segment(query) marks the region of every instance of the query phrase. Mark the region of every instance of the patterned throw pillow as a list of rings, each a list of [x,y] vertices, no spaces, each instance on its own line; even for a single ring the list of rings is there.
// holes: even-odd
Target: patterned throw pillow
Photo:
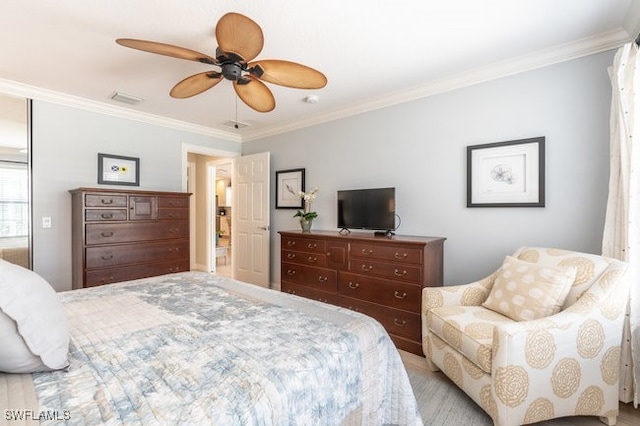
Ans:
[[[546,317],[559,312],[576,276],[576,268],[572,266],[568,267],[563,267],[544,265],[522,261],[507,255],[498,273],[488,299],[481,305],[517,321],[528,321]]]

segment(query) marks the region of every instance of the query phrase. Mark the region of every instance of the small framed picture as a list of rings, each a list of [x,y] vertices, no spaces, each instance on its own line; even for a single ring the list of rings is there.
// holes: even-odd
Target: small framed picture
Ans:
[[[98,153],[98,184],[124,185],[135,186],[139,186],[139,158],[100,153]]]
[[[467,207],[545,207],[545,137],[526,139],[471,146],[467,146]]]
[[[276,171],[276,209],[302,209],[304,206],[304,202],[298,195],[299,192],[305,190],[305,168],[299,168],[297,169],[293,169]]]

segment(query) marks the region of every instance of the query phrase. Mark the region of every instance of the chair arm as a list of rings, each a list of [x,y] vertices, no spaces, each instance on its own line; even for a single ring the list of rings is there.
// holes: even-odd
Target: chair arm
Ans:
[[[491,275],[481,280],[462,285],[458,285],[438,287],[425,287],[422,292],[422,309],[423,315],[429,309],[445,306],[477,306],[485,301],[492,287],[496,274],[495,272]]]
[[[510,406],[524,402],[525,398],[530,402],[535,399],[549,394],[551,385],[555,394],[565,398],[592,385],[603,388],[608,385],[611,393],[617,401],[617,390],[620,350],[624,314],[622,312],[614,318],[604,316],[597,305],[591,311],[578,313],[569,311],[564,311],[552,316],[538,320],[497,325],[494,329],[493,342],[493,357],[491,371],[494,385],[492,391],[495,401]],[[519,389],[512,389],[515,383]]]

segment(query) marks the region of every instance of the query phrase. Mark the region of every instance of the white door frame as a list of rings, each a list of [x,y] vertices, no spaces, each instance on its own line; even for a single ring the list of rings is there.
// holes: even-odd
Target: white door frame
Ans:
[[[182,151],[182,191],[188,192],[187,183],[188,153],[198,154],[216,157],[224,157],[227,162],[233,162],[232,158],[242,155],[238,152],[228,151],[202,146],[183,143],[181,147]],[[207,230],[205,238],[206,249],[207,269],[211,272],[211,254],[212,238],[213,232],[210,225],[211,220],[207,220]],[[207,199],[207,217],[211,219],[211,205],[215,202],[209,200],[210,194],[215,191],[215,187],[211,188],[209,179],[207,179],[207,188],[198,188],[199,191],[205,191]],[[190,235],[195,235],[195,221],[190,220]],[[195,255],[195,250],[192,248],[195,244],[195,238],[190,243],[190,257]]]
[[[185,176],[188,180],[185,191],[196,192],[196,181],[195,177],[196,171],[196,164],[192,162],[188,162]],[[197,265],[195,259],[196,250],[195,227],[190,225],[189,236],[190,234],[190,244],[189,248],[190,268],[192,270],[197,269]],[[190,212],[190,224],[195,224],[195,199],[191,196],[189,200]]]

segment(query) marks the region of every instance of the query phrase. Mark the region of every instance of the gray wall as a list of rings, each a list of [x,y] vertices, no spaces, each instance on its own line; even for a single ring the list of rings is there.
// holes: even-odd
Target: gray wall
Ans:
[[[306,168],[306,188],[319,187],[320,192],[313,206],[320,216],[313,222],[316,229],[336,229],[336,189],[396,186],[398,212],[402,221],[398,234],[445,236],[445,283],[450,284],[464,283],[486,276],[500,265],[504,256],[522,245],[550,246],[596,253],[600,252],[608,183],[610,86],[606,68],[612,63],[614,51],[610,51],[379,110],[312,127],[243,144],[243,154],[271,151],[272,171],[301,167]],[[466,208],[466,146],[527,138],[546,136],[546,208]],[[279,230],[299,228],[292,211],[272,209],[272,282],[279,282]]]
[[[71,197],[68,191],[77,187],[97,187],[97,153],[106,153],[140,158],[140,187],[130,187],[99,185],[105,188],[175,191],[182,191],[182,144],[205,146],[231,152],[239,152],[240,146],[236,143],[112,116],[40,101],[34,101],[32,117],[32,189],[34,227],[33,238],[33,269],[41,275],[58,291],[71,289]],[[42,228],[40,222],[44,216],[52,217],[52,228]]]

